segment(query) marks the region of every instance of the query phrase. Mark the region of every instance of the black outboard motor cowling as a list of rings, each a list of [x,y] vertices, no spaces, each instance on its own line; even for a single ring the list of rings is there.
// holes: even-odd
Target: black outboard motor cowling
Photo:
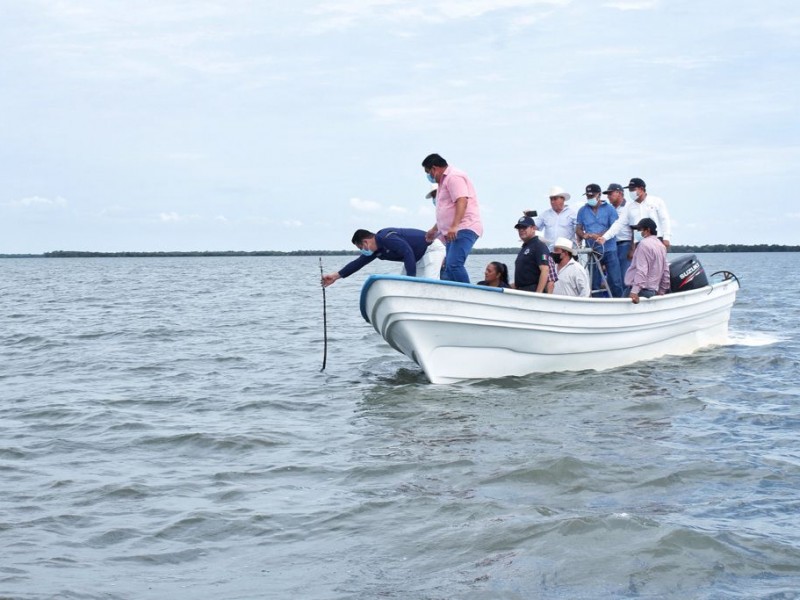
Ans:
[[[704,287],[708,285],[708,280],[703,267],[694,254],[690,254],[677,257],[669,261],[671,292],[673,293],[697,289]]]

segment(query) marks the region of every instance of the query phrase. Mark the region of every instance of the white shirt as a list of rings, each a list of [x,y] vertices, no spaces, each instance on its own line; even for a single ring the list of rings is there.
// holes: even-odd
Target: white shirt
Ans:
[[[647,194],[645,198],[642,202],[628,202],[628,222],[629,226],[633,227],[643,218],[650,218],[655,221],[657,228],[657,236],[665,240],[670,241],[671,235],[671,222],[670,217],[663,199],[653,195]]]
[[[564,237],[575,243],[576,239],[577,211],[570,207],[565,205],[561,212],[557,213],[551,208],[546,210],[539,216],[534,219],[541,239],[547,244],[551,251],[555,242],[559,237]]]
[[[617,243],[631,241],[633,236],[632,231],[629,225],[629,210],[630,202],[624,199],[616,209],[618,216],[618,220],[622,225],[616,235]]]
[[[588,275],[584,267],[573,259],[572,259],[558,271],[558,280],[554,283],[553,295],[559,295],[581,297],[589,297],[591,294],[591,288]]]

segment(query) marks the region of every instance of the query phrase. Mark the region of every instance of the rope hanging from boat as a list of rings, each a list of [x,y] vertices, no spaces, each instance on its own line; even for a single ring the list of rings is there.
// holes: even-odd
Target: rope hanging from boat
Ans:
[[[327,322],[326,299],[326,292],[324,284],[322,282],[323,311],[323,327],[324,341],[323,358],[321,372],[325,370],[327,358]],[[321,277],[324,277],[322,258],[319,256],[319,265]]]

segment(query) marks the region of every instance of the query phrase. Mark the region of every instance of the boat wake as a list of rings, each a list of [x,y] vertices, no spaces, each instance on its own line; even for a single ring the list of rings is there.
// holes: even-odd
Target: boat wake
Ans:
[[[735,345],[755,347],[767,346],[781,342],[787,339],[775,334],[764,332],[740,332],[730,331],[728,337],[728,341],[727,345]]]

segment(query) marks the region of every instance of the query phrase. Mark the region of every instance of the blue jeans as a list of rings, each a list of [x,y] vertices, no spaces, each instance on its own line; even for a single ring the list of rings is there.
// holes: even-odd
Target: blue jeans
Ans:
[[[606,250],[600,261],[606,268],[606,276],[612,297],[618,298],[623,296],[623,287],[617,250],[614,250]],[[603,289],[600,268],[595,268],[592,274],[592,290]],[[601,294],[594,297],[603,297]]]
[[[622,242],[617,241],[617,247],[618,259],[621,277],[623,281],[631,262],[627,256],[632,244],[632,241]]]
[[[466,260],[474,244],[478,240],[478,235],[470,229],[462,229],[457,232],[456,239],[451,242],[446,242],[446,256],[441,279],[445,280],[469,283],[469,277],[465,265]]]

